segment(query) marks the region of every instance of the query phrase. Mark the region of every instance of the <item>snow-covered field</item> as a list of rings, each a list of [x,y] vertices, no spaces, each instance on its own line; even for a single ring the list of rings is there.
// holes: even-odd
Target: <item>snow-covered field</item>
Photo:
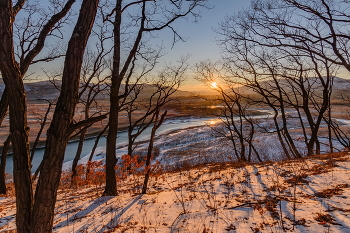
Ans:
[[[220,127],[220,120],[211,119],[207,121],[207,125],[198,126],[166,132],[157,137],[154,146],[160,149],[160,154],[156,159],[163,165],[169,168],[173,168],[177,169],[186,166],[206,163],[225,162],[234,161],[235,158],[232,145],[230,141],[219,136],[210,127]],[[271,119],[262,119],[256,118],[256,124],[260,126],[257,128],[254,137],[254,145],[264,161],[281,161],[286,159],[283,155],[283,151],[278,141],[276,133],[265,133],[269,130],[274,131]],[[297,119],[290,121],[290,129],[292,136],[295,140],[295,144],[302,155],[306,155],[307,151],[303,138],[303,135]],[[138,144],[135,150],[134,154],[139,154],[147,150],[149,141],[145,140]],[[327,137],[320,137],[321,147],[321,153],[329,153],[328,143],[329,144]],[[117,156],[120,157],[128,152],[126,145],[118,144]],[[104,160],[105,156],[105,148],[99,148],[95,155],[98,154],[93,160]],[[333,146],[335,151],[341,151],[343,148],[338,141],[333,140]],[[346,120],[339,120],[337,121],[349,130],[350,123]],[[64,164],[64,169],[69,169],[71,165],[71,161]],[[81,163],[86,163],[89,155],[81,159]],[[326,125],[321,125],[320,130],[328,128]],[[257,163],[257,159],[253,156],[252,161]]]
[[[120,195],[116,197],[100,197],[104,187],[86,187],[78,190],[68,189],[60,190],[56,210],[56,215],[54,221],[54,232],[190,232],[285,232],[350,232],[350,155],[346,152],[337,155],[309,158],[304,160],[274,163],[237,166],[231,163],[204,166],[194,169],[171,173],[166,173],[156,179],[152,179],[148,195],[141,195],[136,192],[128,192],[132,187],[132,182],[123,182],[119,187]],[[15,229],[15,202],[13,198],[4,198],[0,198],[0,231],[4,232]]]
[[[118,183],[119,196],[115,197],[101,197],[104,185],[84,186],[74,189],[62,186],[59,192],[54,223],[54,232],[192,232],[285,232],[350,232],[350,219],[347,215],[350,211],[350,154],[344,152],[330,156],[313,157],[302,160],[259,164],[239,165],[233,161],[230,142],[216,136],[208,126],[202,126],[173,131],[159,136],[154,145],[159,148],[161,153],[156,159],[168,170],[177,170],[170,172],[165,172],[158,177],[151,177],[148,194],[144,195],[139,194],[143,176],[133,175]],[[281,150],[274,135],[257,131],[255,139],[264,160],[280,161],[284,159],[281,155]],[[15,230],[15,199],[11,197],[0,197],[0,232]],[[104,161],[104,148],[100,148],[95,152],[94,161]],[[126,148],[119,144],[118,155],[121,156],[126,153]],[[137,151],[143,151],[147,146],[147,141],[138,145]],[[327,140],[323,140],[323,152],[327,152]],[[297,126],[293,137],[299,137]],[[87,162],[88,155],[81,160],[83,164]],[[70,161],[64,165],[64,169],[69,169]],[[217,122],[207,122],[215,127]],[[261,123],[270,124],[262,119]],[[302,150],[302,142],[299,148]],[[334,145],[340,149],[340,145]]]

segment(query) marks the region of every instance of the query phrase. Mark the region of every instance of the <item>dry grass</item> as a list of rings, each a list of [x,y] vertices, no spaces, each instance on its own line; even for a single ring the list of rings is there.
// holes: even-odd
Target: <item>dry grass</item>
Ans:
[[[221,232],[216,227],[223,218],[226,222],[221,230],[229,231],[240,230],[240,223],[253,221],[255,225],[249,225],[250,232],[277,232],[282,228],[288,231],[293,231],[293,226],[304,227],[309,227],[313,224],[330,227],[338,224],[336,216],[340,213],[347,214],[350,210],[345,206],[334,206],[334,202],[330,202],[328,210],[318,210],[306,217],[300,209],[306,210],[305,203],[327,203],[331,199],[338,198],[348,192],[349,182],[344,182],[333,183],[331,187],[323,186],[321,190],[311,193],[306,192],[307,187],[312,186],[314,178],[320,176],[330,176],[334,169],[341,169],[341,163],[346,163],[350,158],[348,153],[335,154],[310,157],[300,160],[254,164],[230,163],[203,164],[189,167],[152,177],[149,193],[140,205],[140,209],[133,213],[132,218],[125,216],[123,221],[118,222],[109,229],[105,228],[105,232],[145,232],[154,231],[163,232],[159,229],[167,229],[174,232]],[[55,218],[55,226],[59,228],[67,223],[72,226],[86,220],[86,224],[95,224],[108,227],[106,222],[93,222],[90,215],[79,216],[85,211],[83,205],[87,206],[99,199],[103,191],[104,185],[103,181],[98,179],[84,180],[84,175],[82,171],[80,181],[76,183],[77,187],[70,187],[69,177],[63,178],[59,191],[56,207],[56,216],[69,216],[65,218]],[[108,204],[104,203],[99,206],[100,210],[99,215],[112,219],[130,201],[138,196],[140,189],[139,185],[144,175],[136,173],[137,168],[134,173],[119,178],[118,187],[120,197],[114,199],[113,205],[109,199]],[[6,203],[0,207],[0,213],[5,213],[15,206],[14,198],[8,198]],[[246,219],[236,220],[246,209],[250,215]],[[178,217],[168,220],[170,212],[179,211]],[[158,209],[157,215],[148,216],[150,208]],[[200,209],[192,209],[195,203],[200,203]],[[328,169],[322,169],[320,165],[325,165]],[[103,167],[96,166],[97,171]],[[195,228],[198,222],[203,223]],[[165,200],[160,197],[170,197]],[[334,216],[333,211],[338,211]],[[288,208],[288,212],[282,208]]]

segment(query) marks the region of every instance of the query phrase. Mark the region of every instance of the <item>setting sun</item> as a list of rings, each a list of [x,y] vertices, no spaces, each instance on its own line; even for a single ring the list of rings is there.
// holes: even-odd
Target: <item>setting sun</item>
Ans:
[[[217,83],[216,82],[212,82],[211,85],[211,87],[215,89],[218,88]]]

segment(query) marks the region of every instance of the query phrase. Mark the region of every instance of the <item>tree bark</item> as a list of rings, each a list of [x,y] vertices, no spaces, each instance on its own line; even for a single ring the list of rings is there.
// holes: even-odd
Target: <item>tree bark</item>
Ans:
[[[103,134],[104,134],[108,127],[108,123],[104,128],[98,135],[96,139],[93,147],[89,157],[88,162],[91,162],[96,149],[100,139]],[[86,170],[86,174],[85,176],[87,180],[89,178],[88,175],[90,172],[90,168],[91,167],[87,166]]]
[[[0,169],[0,194],[6,194],[6,176],[5,171],[6,165],[6,161],[8,150],[9,145],[10,141],[10,137],[8,137],[5,141],[3,147],[1,158]],[[2,123],[7,114],[7,112],[9,101],[8,94],[8,90],[5,86],[5,88],[0,101],[0,127]]]
[[[8,88],[5,87],[5,88],[2,95],[0,102],[0,126],[1,126],[4,119],[6,117],[9,103],[9,97]]]
[[[115,170],[115,166],[117,161],[116,156],[116,144],[118,127],[119,107],[119,91],[120,87],[123,77],[120,73],[121,47],[121,43],[120,32],[121,28],[122,6],[122,0],[117,0],[115,10],[116,14],[115,18],[113,34],[114,34],[114,43],[113,66],[112,75],[111,79],[110,100],[109,130],[107,135],[106,150],[106,184],[103,196],[116,196],[117,192]]]
[[[78,164],[78,162],[81,156],[82,150],[84,143],[85,135],[87,131],[87,128],[84,128],[81,133],[77,150],[76,154],[73,160],[72,166],[72,170],[71,185],[76,185],[76,181],[77,173],[76,169]]]
[[[167,111],[166,111],[162,114],[161,118],[158,123],[159,110],[158,109],[154,125],[152,129],[151,135],[148,148],[146,164],[145,165],[145,170],[146,172],[143,186],[142,190],[142,194],[146,194],[147,190],[148,183],[150,175],[150,168],[149,168],[151,160],[153,147],[156,133],[156,131],[162,124],[167,113]]]
[[[46,146],[42,165],[41,174],[39,177],[35,195],[35,203],[33,209],[33,213],[31,225],[32,226],[31,233],[52,232],[53,221],[55,204],[57,196],[57,190],[59,185],[65,150],[72,130],[74,112],[79,99],[78,95],[80,74],[85,48],[93,26],[98,6],[99,0],[83,0],[78,19],[68,44],[62,79],[62,86],[60,95],[58,99],[52,121],[48,130]]]
[[[140,20],[140,27],[137,34],[135,41],[130,51],[122,68],[121,67],[121,33],[122,11],[122,0],[117,0],[115,10],[115,17],[113,33],[114,35],[114,44],[113,65],[111,81],[110,100],[110,108],[109,129],[107,137],[106,154],[106,183],[105,190],[103,194],[105,196],[116,196],[117,194],[115,170],[115,166],[117,161],[116,156],[116,143],[118,127],[119,105],[120,99],[119,92],[120,86],[129,68],[131,63],[135,56],[140,45],[143,33],[145,31],[146,13],[146,1],[142,1],[142,16]]]
[[[40,139],[40,137],[45,126],[47,119],[47,117],[50,112],[52,103],[49,102],[49,105],[47,110],[44,116],[44,119],[43,119],[41,124],[40,127],[39,131],[35,140],[33,144],[31,154],[30,161],[32,162],[34,157],[36,148],[38,143]]]
[[[25,1],[19,1],[13,8],[11,0],[0,0],[0,64],[0,70],[7,90],[9,102],[8,101],[9,109],[11,142],[13,150],[13,159],[14,169],[13,173],[16,193],[16,224],[18,233],[27,233],[31,231],[31,217],[33,206],[33,201],[30,162],[30,154],[28,136],[29,128],[27,124],[27,116],[26,95],[22,79],[36,55],[43,49],[47,35],[52,31],[57,22],[65,16],[74,2],[74,0],[68,0],[63,9],[59,12],[51,17],[38,33],[32,47],[25,52],[21,58],[19,63],[15,60],[13,26],[16,14],[20,11],[23,6]]]
[[[16,60],[15,62],[14,53],[13,29],[14,13],[12,7],[12,1],[8,0],[0,0],[0,57],[0,67],[4,83],[8,89],[9,105],[10,127],[11,140],[13,149],[13,162],[14,168],[13,172],[16,195],[16,224],[18,233],[25,233],[30,232],[30,219],[32,208],[32,185],[30,177],[30,165],[29,148],[27,119],[26,114],[27,110],[26,103],[26,97],[22,79],[23,75]]]
[[[7,191],[6,186],[6,175],[5,170],[6,166],[6,162],[8,151],[9,146],[10,142],[10,136],[8,136],[4,143],[4,144],[1,156],[0,171],[0,194],[6,194]]]

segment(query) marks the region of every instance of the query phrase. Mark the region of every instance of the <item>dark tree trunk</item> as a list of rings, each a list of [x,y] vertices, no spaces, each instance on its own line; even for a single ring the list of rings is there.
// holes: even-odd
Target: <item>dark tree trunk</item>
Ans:
[[[31,154],[30,161],[32,162],[34,157],[36,148],[38,143],[40,139],[40,137],[45,126],[47,119],[48,114],[50,113],[51,107],[52,104],[50,102],[47,110],[44,116],[44,118],[41,124],[39,131],[33,144]]]
[[[276,109],[274,109],[275,113],[274,118],[273,116],[275,126],[276,128],[277,133],[279,142],[282,147],[283,151],[287,158],[287,159],[291,159],[291,155],[290,155],[288,150],[287,149],[284,141],[282,135],[277,119],[278,114]]]
[[[27,121],[26,114],[27,110],[26,105],[26,97],[22,79],[23,75],[14,59],[13,46],[13,27],[14,13],[12,7],[12,1],[6,0],[0,0],[0,38],[0,58],[0,67],[3,79],[7,90],[8,88],[10,126],[11,140],[13,148],[13,160],[14,168],[13,172],[16,195],[16,224],[18,233],[26,233],[30,231],[30,219],[32,208],[32,185],[30,177],[30,164],[28,134],[29,129],[27,125]]]
[[[121,47],[121,43],[120,32],[121,28],[122,6],[122,0],[117,0],[115,10],[116,13],[114,25],[114,44],[113,67],[111,80],[110,101],[109,130],[107,135],[106,150],[106,184],[103,196],[116,196],[117,192],[115,170],[115,166],[117,161],[116,156],[116,144],[118,127],[119,105],[119,91],[120,87],[123,77],[120,73]]]
[[[8,88],[5,87],[5,88],[2,95],[0,102],[0,126],[1,126],[4,119],[6,117],[9,103],[9,97]]]
[[[14,60],[12,53],[13,49],[12,26],[13,19],[12,8],[12,2],[2,0],[0,3],[0,33],[1,37],[0,42],[0,67],[3,79],[6,86],[8,88],[10,125],[10,130],[13,153],[13,162],[14,168],[13,172],[16,194],[16,224],[18,233],[25,233],[30,232],[30,219],[32,208],[32,185],[31,180],[29,148],[27,119],[26,114],[27,110],[26,103],[26,97],[22,79],[22,74],[18,67],[18,65]]]
[[[315,141],[316,147],[316,155],[322,154],[321,153],[320,143],[318,139]]]
[[[13,172],[16,195],[16,218],[17,232],[22,233],[30,232],[30,222],[32,207],[32,189],[30,163],[30,154],[28,137],[29,129],[27,125],[27,119],[26,114],[27,110],[26,105],[26,97],[22,81],[22,77],[18,75],[11,76],[6,74],[3,76],[12,77],[11,84],[4,82],[8,86],[12,86],[9,89],[10,100],[9,107],[11,140],[13,152],[13,162],[14,168]]]
[[[10,136],[8,136],[4,143],[1,156],[0,167],[0,194],[6,194],[7,189],[6,188],[6,175],[5,170],[6,166],[6,162],[8,151],[9,146],[10,142]]]
[[[108,123],[104,128],[98,135],[96,139],[90,155],[88,161],[89,162],[91,162],[94,154],[95,152],[100,139],[107,129],[108,127]],[[86,172],[86,179],[88,179],[88,175],[90,171],[90,167],[88,166],[87,165]]]
[[[127,154],[131,156],[132,156],[133,152],[133,141],[134,143],[132,136],[132,129],[129,129],[128,132],[128,150]]]
[[[14,169],[13,173],[16,193],[16,224],[18,233],[26,233],[31,232],[31,218],[33,206],[33,201],[30,162],[30,154],[28,136],[29,128],[27,124],[27,118],[26,95],[22,79],[36,55],[43,49],[47,35],[51,32],[56,23],[65,16],[74,2],[74,0],[69,0],[61,11],[51,17],[42,28],[35,41],[35,45],[23,55],[25,55],[19,63],[15,60],[13,30],[13,25],[16,15],[24,5],[25,1],[19,1],[14,7],[11,0],[0,0],[0,59],[0,70],[7,90],[9,101],[10,132],[11,136],[10,138],[13,150],[13,159]]]
[[[113,69],[112,70],[110,94],[110,102],[109,129],[107,137],[106,154],[106,184],[103,196],[116,196],[117,192],[115,170],[115,166],[117,161],[116,156],[116,143],[118,127],[118,121],[119,105],[120,99],[119,92],[120,86],[139,47],[144,29],[146,19],[145,14],[145,9],[146,1],[142,1],[142,16],[140,20],[140,27],[135,40],[131,49],[122,68],[121,67],[121,33],[122,11],[122,0],[117,0],[115,9],[115,17],[113,33],[114,37]]]
[[[84,143],[85,135],[87,131],[87,128],[86,128],[81,131],[81,132],[78,146],[76,154],[73,160],[72,166],[72,170],[71,185],[76,185],[76,181],[77,173],[76,168],[82,152],[82,150]]]
[[[150,173],[151,172],[149,167],[150,165],[152,154],[155,137],[157,129],[161,126],[167,113],[167,111],[166,111],[162,114],[161,118],[158,123],[157,121],[158,121],[159,110],[158,110],[155,120],[154,126],[153,126],[149,143],[147,155],[147,158],[145,166],[146,168],[145,167],[146,172],[143,186],[142,190],[142,194],[146,194]]]
[[[98,6],[99,0],[83,0],[78,19],[68,44],[62,79],[62,86],[60,95],[58,99],[52,121],[48,130],[46,146],[41,170],[41,174],[38,180],[38,184],[36,189],[32,220],[32,228],[30,232],[34,233],[51,232],[53,223],[54,211],[57,194],[57,190],[59,185],[65,150],[70,136],[74,129],[73,120],[75,109],[79,99],[78,95],[80,74],[85,48],[93,26]]]
[[[94,154],[95,152],[100,139],[106,131],[108,128],[108,123],[104,128],[98,135],[96,138],[95,142],[90,155],[88,161],[91,162]]]
[[[9,145],[10,141],[10,137],[8,137],[5,141],[3,147],[1,158],[0,169],[0,194],[6,194],[6,176],[5,171],[6,165],[6,161],[8,150]],[[0,101],[0,127],[2,123],[7,114],[8,105],[9,101],[8,94],[8,90],[5,86],[5,88]]]
[[[307,117],[311,130],[311,136],[307,144],[308,155],[313,155],[314,153],[314,147],[318,140],[318,133],[321,122],[323,118],[323,116],[328,107],[328,93],[326,94],[324,94],[323,99],[324,97],[323,101],[322,106],[319,111],[319,115],[317,117],[317,121],[314,123],[312,115],[308,106],[304,107],[304,111]],[[319,145],[316,144],[316,154],[320,154],[320,150]]]
[[[331,116],[331,112],[329,107],[328,118],[328,120],[324,121],[327,123],[328,133],[328,137],[329,145],[330,153],[334,153],[333,141],[332,137],[332,133],[331,120],[332,122]]]
[[[111,102],[110,109],[109,130],[107,135],[106,150],[106,184],[103,196],[117,196],[117,191],[115,171],[115,166],[117,161],[116,156],[116,141],[117,139],[118,125],[119,99],[117,95],[119,95],[119,85],[115,85],[118,87],[113,87],[113,82],[112,80],[111,94],[111,98],[110,96]]]

